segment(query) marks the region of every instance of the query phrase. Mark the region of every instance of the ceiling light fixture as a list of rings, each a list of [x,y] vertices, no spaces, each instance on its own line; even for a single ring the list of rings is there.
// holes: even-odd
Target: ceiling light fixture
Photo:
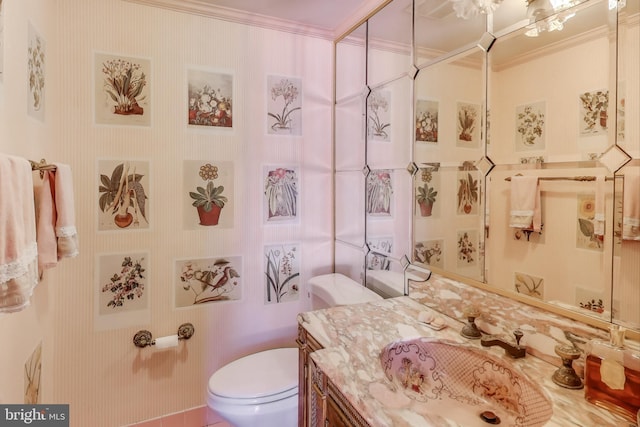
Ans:
[[[492,13],[494,11],[499,7],[503,0],[448,0],[454,5],[452,5],[457,17],[465,19],[469,19],[474,17],[481,13],[486,14]]]
[[[580,0],[527,0],[527,15],[531,24],[525,35],[531,37],[537,37],[541,32],[548,31],[561,31],[564,27],[564,23],[576,15],[572,12],[562,12],[580,2]]]

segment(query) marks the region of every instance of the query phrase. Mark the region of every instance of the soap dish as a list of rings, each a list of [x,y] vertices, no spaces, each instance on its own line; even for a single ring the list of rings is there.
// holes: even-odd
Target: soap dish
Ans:
[[[447,326],[443,318],[435,316],[427,311],[423,311],[418,314],[418,321],[423,324],[435,330],[441,330]]]
[[[429,323],[425,322],[419,322],[430,328],[437,331],[441,330],[447,327],[447,326],[443,319],[439,318],[435,318],[432,322]]]

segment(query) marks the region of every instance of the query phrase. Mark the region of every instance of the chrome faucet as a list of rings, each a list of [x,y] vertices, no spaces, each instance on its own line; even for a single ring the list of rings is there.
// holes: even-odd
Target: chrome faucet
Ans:
[[[482,335],[480,341],[482,346],[488,347],[493,346],[498,346],[504,349],[506,353],[513,358],[521,358],[525,357],[526,353],[526,346],[520,346],[520,341],[524,333],[518,329],[513,332],[515,339],[515,344],[507,341],[497,336],[493,335]]]

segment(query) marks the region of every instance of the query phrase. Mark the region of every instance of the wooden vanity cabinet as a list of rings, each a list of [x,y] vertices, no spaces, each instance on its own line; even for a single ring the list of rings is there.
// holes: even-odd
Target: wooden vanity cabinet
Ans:
[[[351,406],[336,387],[316,365],[309,355],[323,347],[301,326],[299,326],[298,336],[299,356],[299,427],[369,427],[362,417]]]

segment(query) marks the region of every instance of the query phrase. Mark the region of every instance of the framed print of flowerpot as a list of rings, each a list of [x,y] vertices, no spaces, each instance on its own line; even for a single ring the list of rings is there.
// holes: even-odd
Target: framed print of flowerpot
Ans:
[[[546,135],[545,118],[546,104],[543,100],[539,102],[522,105],[516,107],[515,118],[515,131],[516,151],[545,150]]]
[[[243,265],[241,256],[223,257],[175,260],[175,279],[174,302],[175,309],[217,302],[239,300],[242,295],[242,287]]]
[[[579,96],[580,104],[580,135],[584,136],[606,134],[609,125],[608,120],[609,90],[597,90],[597,91],[581,93]]]
[[[28,30],[28,58],[27,62],[28,70],[28,94],[27,111],[30,116],[44,122],[45,84],[45,66],[46,56],[45,41],[38,33],[29,21]]]
[[[150,319],[149,278],[148,253],[144,252],[137,253],[103,254],[98,256],[97,267],[97,280],[95,304],[96,320],[96,330],[113,329],[148,323]]]
[[[95,87],[94,92],[95,123],[101,125],[118,125],[151,126],[151,98],[150,94],[151,60],[105,53],[95,53],[94,62]]]
[[[444,268],[444,240],[440,239],[426,241],[416,242],[414,248],[414,261],[433,266]]]
[[[300,257],[299,244],[285,244],[269,245],[264,247],[265,296],[264,304],[272,304],[298,300],[300,292]]]
[[[415,131],[415,142],[438,144],[438,135],[439,105],[438,101],[430,100],[417,100],[416,104]]]
[[[367,133],[369,140],[374,141],[390,142],[391,138],[391,113],[390,109],[391,103],[391,91],[372,90],[367,99]]]
[[[457,113],[456,124],[457,128],[456,133],[456,146],[464,148],[478,148],[480,144],[481,116],[481,107],[477,104],[458,102],[457,105]]]
[[[302,80],[299,78],[275,76],[267,76],[267,130],[268,134],[299,136],[302,135]]]
[[[233,129],[233,89],[234,81],[233,74],[227,73],[196,69],[187,69],[188,108],[187,122],[190,127],[229,129]]]
[[[384,217],[385,216],[392,216],[393,194],[393,170],[389,169],[382,169],[378,170],[371,170],[367,176],[366,187],[366,211],[367,215]]]
[[[428,167],[426,168],[420,168],[415,177],[416,188],[415,189],[415,196],[416,208],[415,215],[422,218],[434,218],[439,217],[440,211],[440,204],[437,203],[440,184],[440,175],[433,167]]]
[[[184,229],[202,229],[202,227],[219,228],[232,228],[234,224],[234,207],[235,203],[234,192],[234,168],[232,162],[224,161],[213,161],[185,160],[184,165],[184,185],[183,190],[184,204]]]
[[[98,191],[98,231],[135,230],[149,229],[149,204],[148,200],[149,190],[149,162],[132,160],[106,160],[100,159],[98,163],[98,174],[99,178]]]
[[[265,222],[298,221],[299,181],[298,166],[263,166],[264,192],[264,206],[263,210],[264,214]]]

